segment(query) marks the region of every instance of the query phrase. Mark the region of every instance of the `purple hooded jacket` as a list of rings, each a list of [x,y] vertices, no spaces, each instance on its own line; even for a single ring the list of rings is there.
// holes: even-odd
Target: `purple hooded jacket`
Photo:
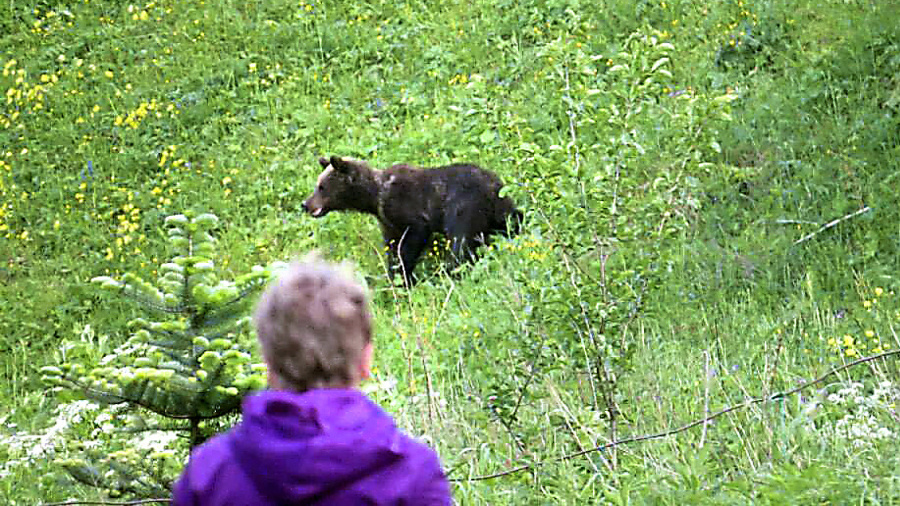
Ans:
[[[400,432],[390,416],[357,389],[318,389],[301,393],[278,391],[264,391],[245,398],[243,405],[243,420],[229,431],[210,440],[193,451],[189,463],[174,487],[173,506],[303,505],[312,504],[347,505],[451,505],[449,486],[436,454],[431,449]]]

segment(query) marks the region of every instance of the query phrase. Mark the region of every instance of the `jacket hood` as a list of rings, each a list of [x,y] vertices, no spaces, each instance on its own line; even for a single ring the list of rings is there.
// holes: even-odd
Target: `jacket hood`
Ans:
[[[264,391],[246,398],[243,407],[244,418],[231,435],[229,442],[238,465],[264,495],[274,503],[295,503],[320,501],[405,458],[401,437],[390,416],[359,391],[350,389],[317,389],[302,393],[279,391]]]

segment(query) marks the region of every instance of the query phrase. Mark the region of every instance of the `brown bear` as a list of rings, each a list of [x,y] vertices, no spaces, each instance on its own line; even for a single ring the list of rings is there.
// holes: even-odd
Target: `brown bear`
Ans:
[[[454,263],[464,260],[474,260],[476,246],[487,243],[491,234],[517,233],[523,216],[510,198],[498,195],[503,183],[494,173],[470,164],[456,164],[434,168],[418,168],[400,163],[383,170],[373,169],[366,162],[333,157],[318,159],[324,170],[319,176],[313,194],[301,204],[303,209],[317,219],[332,211],[351,210],[375,215],[380,223],[387,252],[389,276],[393,274],[397,259],[404,280],[409,287],[414,281],[412,273],[435,232],[449,238]]]

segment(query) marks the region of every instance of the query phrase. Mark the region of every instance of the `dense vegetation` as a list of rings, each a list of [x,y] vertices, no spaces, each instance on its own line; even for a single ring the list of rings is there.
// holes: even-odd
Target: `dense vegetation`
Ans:
[[[139,303],[102,292],[90,279],[131,273],[148,280],[169,256],[164,218],[180,212],[217,214],[215,267],[223,279],[318,248],[328,258],[353,260],[372,288],[377,322],[376,375],[366,388],[408,431],[429,441],[441,454],[461,504],[785,504],[900,503],[900,379],[895,355],[852,366],[794,395],[777,396],[850,361],[898,349],[900,212],[896,197],[900,148],[900,5],[885,1],[738,0],[714,2],[539,0],[478,2],[382,1],[329,4],[297,0],[128,3],[84,0],[67,4],[7,2],[0,6],[0,374],[0,494],[10,505],[102,497],[102,491],[74,483],[60,463],[88,451],[115,459],[123,447],[139,445],[162,476],[186,456],[187,438],[153,430],[153,416],[82,401],[75,390],[48,390],[39,369],[78,361],[89,369],[117,359],[131,332],[125,323],[143,314]],[[448,276],[437,253],[419,269],[433,273],[410,291],[386,281],[375,219],[349,214],[313,221],[298,207],[316,180],[318,155],[363,157],[375,164],[477,162],[501,175],[526,216],[522,234],[496,243],[477,264]],[[560,459],[612,441],[662,432],[757,397],[766,398],[679,433]],[[486,481],[477,478],[526,465],[533,467]]]

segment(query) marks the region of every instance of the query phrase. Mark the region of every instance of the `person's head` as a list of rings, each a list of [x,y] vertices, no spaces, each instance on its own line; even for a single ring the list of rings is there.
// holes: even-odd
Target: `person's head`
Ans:
[[[268,367],[270,388],[302,392],[317,388],[331,388],[354,387],[369,375],[372,350],[372,326],[366,293],[362,286],[349,275],[333,264],[315,260],[293,263],[263,294],[257,306],[254,319],[263,356]]]

